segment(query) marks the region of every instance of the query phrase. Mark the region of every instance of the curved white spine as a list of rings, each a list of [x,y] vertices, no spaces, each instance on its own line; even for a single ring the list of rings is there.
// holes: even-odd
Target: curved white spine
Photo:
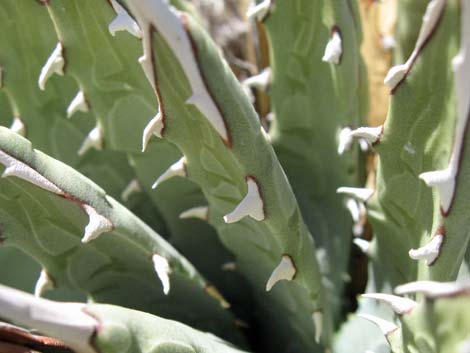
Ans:
[[[384,83],[392,89],[394,89],[397,85],[406,75],[411,68],[411,66],[425,43],[434,30],[448,0],[431,0],[428,5],[424,15],[422,25],[413,51],[406,63],[392,67],[387,74],[385,78]]]
[[[168,260],[162,256],[157,254],[152,255],[152,259],[155,271],[156,271],[157,275],[161,282],[163,287],[163,291],[165,295],[169,295],[168,294],[170,290],[170,281],[169,277],[170,271],[170,266]]]
[[[64,70],[65,61],[62,54],[63,48],[61,43],[59,42],[56,47],[51,54],[45,64],[42,68],[38,80],[38,85],[40,90],[44,91],[47,80],[51,77],[54,73],[62,76],[64,73],[63,68]]]
[[[84,92],[80,90],[72,100],[71,102],[67,108],[66,113],[67,111],[67,118],[71,118],[75,113],[79,111],[84,112],[88,112],[89,108],[85,98]]]
[[[444,234],[437,234],[425,245],[417,249],[410,249],[409,254],[410,258],[416,260],[425,260],[426,265],[430,266],[435,262],[439,255],[442,244],[444,240]]]
[[[152,186],[153,189],[157,188],[159,184],[173,177],[178,176],[184,177],[187,176],[186,167],[186,161],[185,157],[182,157],[182,158],[169,167],[162,175],[160,175]]]
[[[243,199],[233,211],[223,217],[226,223],[233,223],[238,221],[247,216],[249,216],[257,221],[261,221],[265,219],[263,200],[262,199],[258,184],[252,177],[247,177],[247,186],[248,190],[246,195]]]
[[[275,284],[280,281],[284,280],[291,281],[295,276],[297,270],[290,256],[288,255],[283,255],[279,264],[273,271],[270,277],[267,282],[266,287],[266,291],[270,291]]]
[[[97,238],[97,237],[106,232],[109,232],[113,230],[113,225],[111,221],[105,217],[101,215],[91,206],[87,204],[82,204],[82,206],[89,218],[89,221],[85,229],[84,235],[82,239],[82,243],[86,243]]]
[[[111,35],[114,36],[117,31],[127,31],[132,35],[138,38],[142,38],[142,34],[141,30],[138,25],[121,5],[115,0],[111,0],[111,3],[117,15],[115,19],[109,24],[108,29]]]

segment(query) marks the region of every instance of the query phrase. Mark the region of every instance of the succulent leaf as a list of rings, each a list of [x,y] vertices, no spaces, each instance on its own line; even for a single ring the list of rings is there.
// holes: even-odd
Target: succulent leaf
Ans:
[[[220,59],[219,52],[198,25],[186,15],[170,9],[163,1],[129,1],[124,4],[142,29],[144,51],[141,62],[146,73],[156,91],[165,124],[163,138],[176,144],[183,153],[186,161],[187,178],[200,185],[210,205],[209,221],[216,227],[225,246],[234,253],[239,269],[253,285],[260,301],[272,303],[277,323],[281,319],[284,325],[290,325],[290,315],[302,317],[303,323],[299,325],[305,333],[299,346],[315,347],[314,339],[306,334],[314,331],[311,313],[322,308],[320,279],[313,253],[313,243],[300,215],[295,199],[271,147],[267,143],[261,132],[259,121],[243,90],[227,66]],[[238,206],[248,191],[247,181],[249,177],[256,182],[263,205],[264,218],[259,221],[245,217],[235,224],[226,225],[221,218]],[[288,254],[297,268],[297,273],[291,284],[284,286],[278,285],[266,296],[265,289],[266,282],[284,254]],[[287,313],[280,303],[285,302],[286,296],[298,299],[304,309],[296,308],[295,314]],[[282,342],[296,341],[287,331],[278,338]]]
[[[4,128],[0,128],[0,152],[2,165],[8,164],[6,170],[12,166],[21,172],[0,179],[0,209],[3,225],[3,244],[18,247],[40,262],[55,286],[79,289],[95,301],[119,304],[179,319],[222,334],[232,334],[232,318],[206,290],[208,284],[188,261],[140,220],[109,196],[100,188],[71,168],[33,149],[28,141]],[[179,298],[191,296],[191,301],[181,302]],[[194,305],[200,316],[196,314],[189,308]]]
[[[57,347],[73,349],[76,353],[149,353],[169,352],[192,353],[196,352],[207,353],[242,353],[243,351],[217,337],[205,332],[198,331],[190,327],[177,322],[150,315],[146,313],[110,305],[67,303],[62,303],[36,298],[29,294],[0,285],[0,306],[2,310],[2,316],[24,326],[36,328],[58,340]],[[22,331],[23,337],[28,331]],[[14,328],[17,334],[20,329]]]

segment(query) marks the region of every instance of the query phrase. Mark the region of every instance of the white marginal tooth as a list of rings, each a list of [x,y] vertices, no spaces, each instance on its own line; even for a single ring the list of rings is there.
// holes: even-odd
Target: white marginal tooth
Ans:
[[[205,115],[209,122],[214,128],[224,141],[229,141],[228,132],[225,123],[219,111],[211,97],[207,94],[194,94],[189,98],[187,99],[186,104],[190,104],[196,107]]]
[[[154,263],[154,268],[161,282],[163,287],[163,291],[165,295],[169,295],[168,294],[170,290],[170,281],[169,277],[170,271],[170,266],[168,260],[162,256],[158,255],[159,254],[154,254],[152,257],[153,265]]]
[[[362,152],[366,152],[370,149],[370,145],[369,144],[365,139],[361,138],[358,139],[359,146]]]
[[[92,148],[94,148],[97,150],[101,150],[103,147],[103,139],[101,127],[97,126],[93,129],[92,129],[83,142],[79,149],[78,154],[80,156],[82,156]]]
[[[251,104],[254,104],[255,100],[255,97],[250,87],[243,85],[241,86],[245,94],[248,98]]]
[[[322,311],[318,310],[314,312],[313,311],[312,318],[314,323],[315,329],[315,340],[318,344],[320,342],[321,334],[322,336],[323,326],[323,315]]]
[[[351,215],[353,222],[353,233],[355,236],[359,236],[363,233],[364,227],[364,220],[367,212],[365,207],[363,203],[349,197],[346,201],[346,207],[349,211]]]
[[[65,61],[62,55],[63,48],[61,43],[59,42],[54,50],[48,59],[46,63],[42,68],[39,76],[38,83],[40,90],[44,91],[47,80],[55,73],[59,75],[64,75],[64,70],[63,72]]]
[[[266,17],[270,9],[272,0],[263,0],[262,2],[254,6],[250,7],[250,8],[246,14],[247,18],[255,18],[259,20],[261,20]]]
[[[358,238],[354,238],[353,241],[354,244],[359,247],[364,254],[368,254],[371,245],[370,241],[368,241],[364,239]]]
[[[422,46],[434,30],[447,2],[446,0],[431,0],[428,4],[425,13],[423,17],[423,21],[422,26],[420,30],[416,44],[416,48],[421,48]]]
[[[41,270],[40,275],[36,283],[34,291],[34,295],[37,297],[41,297],[46,291],[51,290],[55,288],[55,284],[53,280],[45,270]]]
[[[235,326],[244,329],[249,329],[250,327],[250,325],[246,322],[242,320],[238,319],[234,319],[233,322]],[[469,352],[465,352],[463,353],[467,353]]]
[[[151,57],[148,53],[144,52],[145,54],[138,59],[138,61],[141,65],[145,75],[147,79],[151,84],[154,89],[156,89],[156,85],[155,80]],[[144,43],[146,42],[145,40]]]
[[[383,49],[388,51],[394,49],[396,46],[396,42],[394,37],[390,35],[387,35],[383,37],[381,41],[382,47]]]
[[[25,163],[14,158],[8,154],[0,150],[0,163],[6,167],[1,177],[8,177],[12,176],[20,178],[33,184],[41,188],[59,195],[63,195],[65,193],[53,183]]]
[[[195,218],[203,220],[207,220],[208,218],[208,214],[209,210],[208,206],[198,206],[200,207],[195,207],[187,210],[181,213],[179,216],[180,219],[184,219]]]
[[[206,293],[215,299],[219,302],[222,308],[227,309],[231,307],[231,306],[217,289],[215,286],[211,285],[207,285],[205,288]]]
[[[268,67],[256,75],[248,78],[243,81],[242,84],[247,87],[256,88],[260,90],[265,91],[271,82],[271,68]]]
[[[261,126],[261,131],[263,135],[264,139],[265,137],[266,142],[271,143],[272,141],[272,139],[269,133],[265,130],[263,126]]]
[[[438,21],[444,9],[447,2],[446,0],[431,0],[428,4],[426,11],[423,17],[422,25],[413,51],[405,64],[395,66],[390,69],[385,78],[384,83],[389,86],[392,90],[403,80],[409,71],[415,59],[433,31],[435,30]]]
[[[69,118],[74,114],[79,111],[84,112],[88,112],[89,110],[88,104],[87,104],[84,93],[80,90],[70,103],[67,109],[67,117]]]
[[[22,326],[33,327],[44,334],[59,339],[74,352],[87,353],[97,353],[91,343],[100,323],[85,312],[86,307],[84,304],[68,303],[60,303],[34,297],[33,295],[0,285],[0,306],[2,309],[2,318],[13,321]]]
[[[134,178],[134,180],[133,178],[122,192],[120,197],[123,201],[127,202],[132,194],[138,193],[142,191],[142,189],[138,179]]]
[[[358,223],[354,223],[352,228],[353,236],[355,237],[359,237],[363,235],[364,233],[364,224],[361,222],[356,222]],[[356,245],[360,246],[357,244],[356,244]]]
[[[423,281],[416,281],[401,285],[395,288],[395,293],[399,295],[418,293],[422,293],[426,296],[431,298],[438,297],[452,296],[464,292],[470,292],[470,282],[464,282],[460,283],[452,282],[445,282]]]
[[[397,65],[391,68],[388,72],[384,80],[384,84],[388,85],[392,90],[403,80],[409,70],[409,66],[407,64],[403,64],[401,65]]]
[[[142,34],[141,30],[138,25],[134,20],[120,4],[116,0],[111,0],[111,3],[114,9],[118,16],[109,24],[108,29],[113,37],[117,31],[123,31],[123,30],[127,31],[134,36],[138,38],[142,38]]]
[[[322,61],[334,64],[339,64],[341,59],[342,53],[342,40],[341,35],[338,30],[333,30],[331,37],[325,48],[324,56],[322,57]]]
[[[145,152],[146,149],[149,141],[152,136],[153,135],[158,136],[156,137],[162,138],[162,132],[164,128],[164,124],[163,117],[160,111],[159,111],[155,117],[148,123],[143,132],[142,143],[142,152]]]
[[[22,136],[25,136],[26,132],[26,128],[22,120],[18,117],[14,117],[12,124],[10,127],[10,130]]]
[[[364,139],[368,143],[372,145],[378,142],[383,132],[383,126],[380,126],[376,127],[361,127],[350,132],[351,137],[356,138],[360,138]]]
[[[452,149],[452,153],[448,167],[443,170],[428,172],[421,174],[420,177],[429,186],[437,188],[439,195],[441,208],[446,217],[450,211],[456,188],[456,181],[460,167],[460,163],[464,149],[464,142],[468,124],[470,105],[470,10],[470,6],[466,3],[462,3],[461,28],[461,47],[456,57],[452,60],[455,82],[455,89],[457,93],[457,107],[458,117],[454,134],[454,141]],[[428,18],[428,22],[437,21],[439,15],[443,10],[446,1],[433,0],[429,4],[423,22]]]
[[[222,265],[222,270],[227,271],[235,271],[237,270],[237,266],[235,262],[227,262]]]
[[[201,101],[202,101],[202,97],[196,95],[192,95],[187,99],[185,103],[188,104],[193,105],[197,105],[202,104]]]
[[[280,281],[283,280],[291,281],[295,276],[297,271],[295,266],[290,256],[288,255],[283,255],[279,264],[273,271],[266,285],[266,291],[270,291],[275,284]]]
[[[154,190],[160,183],[165,181],[175,176],[187,177],[186,166],[186,161],[185,157],[182,157],[182,158],[169,167],[162,175],[160,175],[152,186]]]
[[[150,81],[154,89],[158,91],[155,78],[155,73],[152,60],[153,55],[152,38],[152,34],[155,30],[163,37],[179,63],[186,77],[191,88],[192,96],[189,100],[199,110],[209,123],[217,132],[227,146],[230,146],[230,133],[226,127],[226,123],[219,108],[214,100],[210,91],[210,87],[206,84],[204,73],[198,63],[199,58],[192,44],[192,35],[188,28],[185,26],[184,15],[164,1],[141,1],[137,2],[128,2],[127,4],[141,28],[143,37],[142,39],[144,54],[139,60],[143,67],[147,77]]]
[[[338,138],[338,149],[337,151],[339,155],[341,155],[345,152],[350,150],[353,142],[354,141],[350,133],[351,133],[352,129],[348,127],[344,127],[340,132]]]
[[[95,239],[103,233],[112,231],[114,227],[111,221],[107,218],[101,215],[91,206],[87,204],[82,204],[82,207],[89,217],[89,221],[85,229],[84,235],[81,241],[84,243],[90,242],[90,241]]]
[[[367,202],[374,193],[374,189],[366,188],[345,187],[341,187],[337,189],[337,193],[340,194],[344,194],[348,196],[352,197],[359,201],[363,202]]]
[[[447,169],[438,171],[426,172],[419,175],[419,178],[423,180],[429,187],[437,187],[438,193],[439,193],[440,201],[443,211],[446,212],[449,210],[452,203],[455,187],[455,183],[456,169],[452,168]]]
[[[393,323],[375,316],[366,314],[359,314],[358,317],[360,317],[369,321],[370,321],[376,325],[382,332],[385,336],[387,336],[392,333],[399,328],[398,327],[397,325]]]
[[[354,222],[359,222],[361,219],[361,210],[359,204],[359,202],[354,199],[350,198],[346,200],[346,207],[349,211]]]
[[[232,212],[224,216],[224,221],[227,223],[232,223],[236,222],[240,220],[246,216],[249,216],[257,221],[261,221],[265,219],[264,206],[261,194],[259,187],[257,183],[253,177],[248,177],[247,182],[248,190],[246,195],[244,198]]]
[[[275,113],[273,112],[269,112],[266,116],[265,118],[268,123],[272,124],[275,120]]]
[[[361,296],[363,297],[382,301],[390,305],[394,312],[400,315],[408,313],[416,307],[417,303],[410,299],[397,296],[389,294],[377,293],[368,293]]]
[[[416,260],[425,260],[426,265],[430,266],[434,263],[439,255],[441,246],[444,240],[444,234],[435,234],[429,243],[422,247],[417,249],[410,249],[409,254],[410,258]]]

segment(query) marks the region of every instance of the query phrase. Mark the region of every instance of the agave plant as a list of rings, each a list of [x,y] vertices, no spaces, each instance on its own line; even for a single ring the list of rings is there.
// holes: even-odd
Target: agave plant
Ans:
[[[376,4],[326,0],[266,0],[250,5],[246,20],[223,17],[224,1],[200,3],[180,0],[3,0],[0,6],[0,125],[0,230],[0,319],[0,352],[104,353],[355,352],[470,353],[469,213],[467,203],[470,187],[469,122],[470,108],[470,4],[459,0],[397,1],[395,36],[379,36],[369,44],[376,52],[393,50],[394,63],[385,77],[389,106],[385,121],[368,127],[369,106],[375,106],[377,78],[366,79],[375,59],[362,60],[364,10]],[[233,30],[241,23],[248,39],[240,44],[261,58],[247,63],[214,41],[214,22]],[[214,12],[209,18],[199,9],[211,7]],[[366,40],[372,38],[366,26]]]

